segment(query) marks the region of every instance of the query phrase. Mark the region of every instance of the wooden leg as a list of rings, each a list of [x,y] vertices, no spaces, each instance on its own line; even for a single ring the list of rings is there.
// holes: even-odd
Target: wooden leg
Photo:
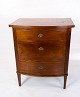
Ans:
[[[64,75],[64,89],[66,89],[66,87],[67,75]]]
[[[17,73],[18,81],[19,86],[21,86],[21,74],[19,73]]]

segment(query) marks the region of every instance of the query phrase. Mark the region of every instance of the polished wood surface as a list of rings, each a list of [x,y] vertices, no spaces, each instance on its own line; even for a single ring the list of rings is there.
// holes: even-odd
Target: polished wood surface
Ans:
[[[40,76],[56,76],[59,75],[57,76],[62,75],[64,74],[64,63],[62,62],[57,61],[59,62],[55,61],[57,62],[46,62],[48,61],[44,62],[45,61],[41,62],[38,62],[30,60],[28,61],[20,61],[20,67],[19,68],[21,72],[25,72],[26,74]]]
[[[19,19],[11,24],[9,26],[13,28],[13,33],[14,45],[15,51],[16,65],[18,78],[19,86],[21,86],[21,74],[25,74],[36,76],[49,76],[47,77],[54,76],[64,76],[64,90],[66,87],[66,83],[68,72],[68,68],[69,54],[70,42],[71,32],[71,28],[75,26],[74,25],[70,18],[52,18],[42,19],[38,18],[36,19],[32,19],[28,18],[30,19]]]
[[[18,42],[17,46],[18,44],[18,51],[19,59],[22,60],[27,60],[25,59],[30,60],[34,60],[43,61],[41,60],[46,61],[50,60],[51,61],[60,60],[60,61],[65,59],[65,49],[66,47],[65,42],[55,41],[50,41],[46,42],[35,42],[31,43],[23,42]]]
[[[17,38],[18,40],[23,41],[29,42],[32,41],[30,42],[41,40],[39,41],[44,41],[48,40],[46,41],[51,40],[57,40],[61,41],[62,40],[66,40],[66,35],[67,29],[65,28],[61,28],[57,27],[59,28],[52,27],[54,28],[48,27],[47,27],[42,28],[44,27],[40,28],[36,27],[38,28],[32,27],[30,28],[22,29],[18,29],[16,30]],[[41,37],[38,35],[43,35]],[[27,34],[26,35],[26,33],[27,33]]]
[[[69,18],[21,18],[17,20],[8,26],[13,27],[21,27],[19,28],[28,26],[30,27],[31,26],[50,26],[63,27],[63,26],[71,28],[72,27],[74,27],[74,25],[71,19]]]

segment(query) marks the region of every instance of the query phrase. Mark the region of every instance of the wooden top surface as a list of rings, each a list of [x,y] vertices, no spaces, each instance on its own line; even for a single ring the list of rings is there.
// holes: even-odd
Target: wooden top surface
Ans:
[[[17,20],[9,25],[9,27],[20,27],[33,26],[54,26],[58,27],[62,26],[69,27],[70,28],[75,26],[70,18],[21,18]]]

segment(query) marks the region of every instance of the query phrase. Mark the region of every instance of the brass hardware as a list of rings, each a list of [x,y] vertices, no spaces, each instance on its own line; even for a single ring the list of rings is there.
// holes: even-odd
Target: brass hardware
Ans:
[[[43,51],[45,49],[43,47],[39,47],[38,49],[39,51]]]
[[[40,33],[39,35],[38,33],[38,37],[40,37],[40,38],[44,36],[44,35]]]
[[[43,66],[39,66],[39,67],[37,68],[41,70],[45,68]]]

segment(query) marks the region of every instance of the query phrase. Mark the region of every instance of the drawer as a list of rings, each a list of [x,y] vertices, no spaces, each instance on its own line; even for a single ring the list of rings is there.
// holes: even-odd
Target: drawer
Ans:
[[[34,28],[30,29],[31,28],[27,29],[17,29],[16,32],[17,36],[17,40],[21,41],[32,42],[36,41],[37,40],[43,41],[44,39],[44,41],[47,40],[61,40],[59,41],[63,40],[66,40],[66,31],[67,33],[66,29],[62,28],[46,28],[40,29],[36,28],[32,29]]]
[[[48,41],[42,42],[35,42],[31,43],[21,42],[23,41],[19,42],[21,41],[17,42],[18,48],[18,50],[19,60],[23,60],[21,61],[26,60],[24,61],[29,60],[36,60],[40,61],[45,60],[47,61],[48,60],[52,61],[57,60],[64,60],[65,58],[65,49],[66,47],[65,42],[54,41],[50,41],[46,42]]]
[[[43,76],[50,76],[55,75],[53,76],[58,75],[58,76],[64,74],[64,63],[62,62],[42,62],[28,61],[20,61],[19,67],[19,71],[30,75]]]

